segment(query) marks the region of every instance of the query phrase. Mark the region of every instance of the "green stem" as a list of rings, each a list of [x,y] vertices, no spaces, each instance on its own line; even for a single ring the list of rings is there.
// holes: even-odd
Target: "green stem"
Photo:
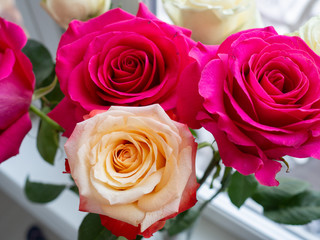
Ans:
[[[232,168],[230,167],[226,167],[224,171],[224,174],[221,181],[221,186],[218,190],[212,197],[207,200],[200,206],[199,211],[200,212],[202,212],[209,203],[222,192],[226,190],[226,189],[229,185],[232,174]]]
[[[31,105],[29,109],[32,112],[38,116],[44,121],[45,121],[49,124],[55,129],[61,132],[64,132],[64,130],[60,125],[50,118],[44,113],[39,109],[37,108],[33,105]]]
[[[203,148],[206,147],[210,147],[214,153],[215,150],[212,144],[208,142],[202,142],[198,144],[198,150]]]
[[[219,164],[220,160],[221,159],[218,151],[216,151],[212,153],[214,154],[212,159],[204,173],[202,177],[199,181],[200,186],[204,183],[215,167]]]

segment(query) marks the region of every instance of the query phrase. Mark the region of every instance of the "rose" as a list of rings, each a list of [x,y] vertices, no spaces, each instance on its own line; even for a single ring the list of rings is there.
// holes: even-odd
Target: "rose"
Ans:
[[[164,23],[151,14],[144,5],[141,3],[136,17],[119,9],[115,9],[85,23],[73,21],[68,29],[61,39],[57,53],[56,72],[65,97],[59,105],[49,115],[66,130],[65,135],[70,135],[76,123],[82,120],[84,115],[95,109],[107,109],[112,105],[123,105],[138,106],[158,103],[168,112],[175,113],[177,97],[177,86],[180,80],[181,71],[187,66],[191,59],[188,55],[190,49],[195,43],[189,39],[190,32],[186,30]]]
[[[90,18],[101,15],[103,13],[109,10],[111,2],[111,0],[52,0],[42,0],[40,3],[41,5],[48,13],[59,25],[65,29],[67,29],[69,23],[74,19],[83,20],[87,20]]]
[[[29,60],[21,51],[27,40],[26,36],[23,31],[19,26],[0,18],[0,63],[0,131],[0,163],[13,156],[18,154],[21,143],[23,139],[31,127],[31,123],[28,112],[34,88],[35,79],[32,70],[32,66]]]
[[[216,1],[200,0],[162,0],[164,7],[174,24],[185,27],[192,30],[192,38],[197,41],[200,41],[205,44],[219,44],[228,36],[238,31],[255,27],[258,27],[262,25],[261,18],[256,8],[256,0],[241,0],[237,1],[231,0]]]
[[[320,55],[320,15],[319,15],[308,20],[303,26],[299,28],[299,30],[290,34],[289,35],[302,37],[301,38],[309,45],[309,47],[319,55]]]
[[[221,44],[215,56],[205,67],[199,83],[199,91],[204,100],[204,107],[208,113],[200,113],[199,118],[206,129],[213,133],[218,145],[221,157],[225,165],[233,167],[244,175],[254,173],[260,183],[266,185],[278,185],[274,175],[281,169],[282,156],[289,155],[295,157],[311,157],[320,158],[320,96],[320,57],[313,52],[300,38],[278,35],[273,27],[263,29],[254,29],[240,32],[229,37]]]
[[[90,118],[77,124],[71,136],[65,145],[65,150],[67,155],[71,173],[74,180],[79,189],[80,199],[80,210],[101,214],[102,223],[115,235],[121,235],[133,240],[138,233],[148,238],[156,231],[163,227],[165,220],[172,217],[194,205],[196,201],[196,190],[198,186],[195,175],[195,164],[196,144],[187,126],[170,119],[159,105],[151,105],[142,107],[127,107],[113,106],[107,111],[91,111]]]
[[[214,57],[218,49],[218,45],[203,45],[202,43],[198,42],[196,46],[195,46],[190,50],[189,55],[194,60],[181,72],[181,78],[185,81],[181,81],[178,86],[177,110],[177,114],[179,117],[179,121],[187,124],[190,128],[197,129],[201,127],[200,122],[196,118],[197,114],[202,107],[203,103],[203,98],[199,95],[198,88],[199,79],[200,79],[202,71],[208,61]]]

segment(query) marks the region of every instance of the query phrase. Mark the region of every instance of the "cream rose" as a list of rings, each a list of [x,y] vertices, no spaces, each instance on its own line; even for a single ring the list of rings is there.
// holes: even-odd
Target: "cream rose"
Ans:
[[[320,15],[315,17],[314,17],[309,20],[301,27],[296,31],[288,35],[301,37],[309,46],[313,51],[320,55]]]
[[[15,0],[0,0],[0,16],[8,21],[14,22],[22,27],[23,27],[23,22],[21,14],[19,10],[17,9]]]
[[[200,41],[205,44],[219,44],[228,36],[233,33],[246,29],[257,27],[261,27],[262,25],[260,16],[256,8],[256,0],[163,0],[164,7],[174,24],[188,28],[192,30],[192,38],[197,41]]]
[[[41,5],[48,13],[62,28],[66,29],[71,20],[76,19],[85,21],[90,18],[98,16],[110,9],[111,0],[42,0]]]
[[[71,173],[79,189],[80,199],[80,210],[100,214],[107,217],[108,223],[106,227],[116,235],[122,235],[130,239],[135,238],[135,235],[140,234],[149,238],[153,232],[163,227],[164,220],[175,215],[193,206],[196,201],[195,195],[197,187],[195,172],[195,162],[196,144],[187,126],[170,119],[160,105],[152,105],[144,107],[112,107],[107,111],[92,112],[90,118],[78,124],[65,145],[65,149],[68,159]],[[121,224],[112,224],[112,220],[121,221]]]

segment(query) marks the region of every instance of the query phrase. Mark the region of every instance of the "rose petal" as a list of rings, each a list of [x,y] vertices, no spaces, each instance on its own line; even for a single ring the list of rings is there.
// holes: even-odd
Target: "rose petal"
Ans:
[[[48,116],[64,127],[65,131],[63,134],[63,136],[69,137],[71,134],[77,122],[79,122],[83,120],[84,115],[86,115],[86,111],[74,105],[72,101],[68,100],[68,98],[66,97],[62,99],[62,100],[52,111],[48,113]],[[68,121],[65,121],[66,117],[67,116]]]
[[[19,149],[22,142],[22,141],[31,128],[31,123],[30,118],[28,113],[26,113],[15,122],[12,125],[8,127],[3,131],[1,131],[0,140],[0,144],[1,148],[0,153],[0,163],[1,163],[11,157],[14,156],[19,153]]]

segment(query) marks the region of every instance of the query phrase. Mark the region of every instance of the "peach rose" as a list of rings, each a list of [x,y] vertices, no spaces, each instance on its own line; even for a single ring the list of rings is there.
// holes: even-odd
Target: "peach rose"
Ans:
[[[71,173],[79,189],[80,201],[80,210],[101,214],[102,224],[117,236],[121,235],[129,239],[135,239],[137,234],[150,237],[152,233],[162,228],[166,219],[173,217],[193,206],[196,202],[196,190],[198,186],[195,175],[195,156],[197,146],[187,126],[170,119],[160,105],[153,105],[142,107],[119,107],[113,106],[107,111],[92,111],[88,120],[78,123],[69,139],[65,145],[65,149],[68,159]]]

